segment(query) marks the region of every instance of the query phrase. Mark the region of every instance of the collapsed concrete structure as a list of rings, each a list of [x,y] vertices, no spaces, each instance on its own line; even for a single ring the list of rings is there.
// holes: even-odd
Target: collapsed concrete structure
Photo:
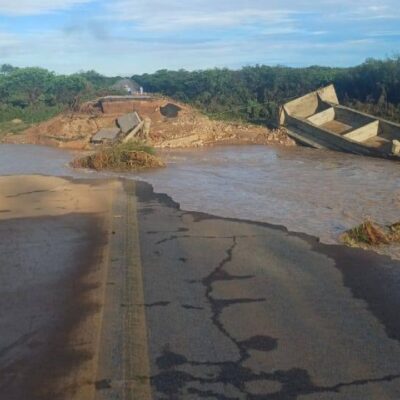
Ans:
[[[92,149],[94,136],[101,132],[97,138],[100,143],[116,140],[121,141],[134,135],[135,140],[147,141],[155,147],[164,148],[181,148],[209,146],[217,144],[253,144],[291,146],[295,145],[293,139],[289,138],[284,129],[271,130],[263,126],[233,122],[219,121],[211,119],[191,106],[166,97],[142,95],[140,96],[109,96],[84,103],[77,111],[70,113],[62,113],[49,120],[33,126],[20,134],[6,136],[4,142],[11,143],[39,144],[79,150],[87,150]],[[124,138],[117,123],[118,119],[126,114],[136,112],[143,123],[135,133],[135,128]],[[118,134],[114,131],[100,132],[104,128],[118,129]]]
[[[101,128],[91,139],[92,144],[111,144],[119,140],[126,142],[135,138],[145,140],[147,139],[147,137],[143,137],[142,133],[145,123],[140,117],[137,112],[131,112],[118,117],[115,121],[116,126],[109,128]],[[148,131],[150,128],[148,126]]]
[[[149,101],[153,99],[153,97],[148,95],[129,95],[127,96],[109,96],[103,97],[97,100],[96,106],[99,107],[104,114],[121,113],[127,113],[136,111],[135,106],[136,102],[141,101]]]
[[[124,114],[124,115],[118,118],[117,119],[117,124],[121,130],[121,132],[125,135],[129,133],[130,132],[141,123],[141,119],[136,111],[132,113]]]
[[[91,138],[91,142],[94,144],[110,144],[116,141],[121,132],[122,131],[118,128],[102,128]]]
[[[394,159],[400,161],[400,124],[395,123],[366,114],[344,106],[340,105],[334,86],[331,85],[284,104],[280,111],[280,125],[286,128],[288,135],[303,144],[317,148],[324,148],[370,156]]]

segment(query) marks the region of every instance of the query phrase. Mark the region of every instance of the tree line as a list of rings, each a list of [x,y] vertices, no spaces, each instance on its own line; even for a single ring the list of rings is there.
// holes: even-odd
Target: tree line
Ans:
[[[196,71],[179,70],[175,71],[161,70],[151,74],[133,75],[132,79],[145,88],[147,92],[159,93],[193,105],[212,117],[219,119],[240,119],[246,121],[272,124],[276,121],[279,107],[284,102],[331,83],[335,84],[341,102],[367,112],[400,121],[400,57],[392,57],[383,60],[369,59],[362,64],[351,68],[334,68],[315,66],[300,68],[258,65],[237,70],[215,69]],[[20,118],[27,122],[39,122],[61,111],[78,109],[80,103],[98,96],[112,93],[112,85],[121,77],[106,77],[94,71],[82,72],[70,75],[58,75],[43,68],[17,68],[7,64],[0,67],[0,123],[15,118]]]
[[[103,92],[108,94],[110,86],[119,78],[107,78],[94,71],[83,72],[70,75],[59,75],[42,68],[18,68],[4,63],[0,68],[0,122],[8,121],[15,118],[19,118],[29,123],[42,121],[66,109],[73,110],[77,108],[82,101],[88,100]]]
[[[239,118],[247,121],[272,123],[276,122],[279,107],[282,103],[331,83],[335,84],[341,102],[361,110],[400,121],[400,57],[393,57],[383,60],[369,59],[359,66],[348,68],[334,68],[315,66],[304,68],[293,68],[282,66],[269,66],[259,65],[251,67],[245,67],[239,70],[217,69],[190,72],[183,70],[175,71],[161,70],[151,74],[133,75],[132,79],[151,92],[157,92],[194,105],[215,118]]]

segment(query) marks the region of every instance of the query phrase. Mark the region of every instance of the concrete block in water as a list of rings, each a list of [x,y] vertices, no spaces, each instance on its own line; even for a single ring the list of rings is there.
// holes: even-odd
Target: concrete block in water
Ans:
[[[396,155],[400,154],[400,141],[398,140],[393,140],[392,143],[392,153]]]
[[[114,142],[118,137],[121,131],[119,128],[104,128],[100,130],[92,137],[91,142],[100,144],[106,142]]]
[[[123,134],[127,134],[133,130],[140,124],[141,120],[139,116],[136,112],[132,112],[134,113],[129,113],[122,116],[117,119],[117,123],[121,130]]]

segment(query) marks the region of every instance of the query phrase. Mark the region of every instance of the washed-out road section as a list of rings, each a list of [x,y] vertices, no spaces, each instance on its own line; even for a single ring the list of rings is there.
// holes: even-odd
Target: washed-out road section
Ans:
[[[278,399],[285,400],[330,399],[395,400],[400,398],[400,263],[374,253],[332,245],[323,245],[310,236],[291,233],[281,227],[182,211],[168,196],[155,194],[149,184],[120,180],[82,181],[36,176],[0,177],[0,397],[8,400],[87,399]]]

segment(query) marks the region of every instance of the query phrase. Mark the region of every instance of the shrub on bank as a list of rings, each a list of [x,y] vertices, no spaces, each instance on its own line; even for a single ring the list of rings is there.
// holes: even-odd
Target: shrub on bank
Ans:
[[[125,143],[121,143],[108,147],[104,147],[96,152],[85,157],[76,159],[72,163],[73,168],[86,168],[93,169],[98,171],[103,170],[122,171],[135,171],[147,169],[164,167],[165,165],[155,154],[154,148],[143,143],[132,141]]]
[[[400,221],[389,226],[383,227],[368,219],[361,224],[345,232],[341,237],[341,241],[345,244],[352,247],[361,247],[376,246],[393,243],[400,243]]]

